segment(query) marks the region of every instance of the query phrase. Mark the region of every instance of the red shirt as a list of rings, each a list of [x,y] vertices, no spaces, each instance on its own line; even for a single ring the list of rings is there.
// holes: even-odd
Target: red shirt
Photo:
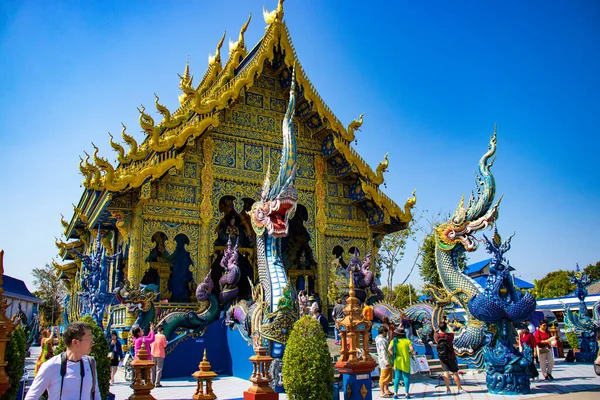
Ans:
[[[545,343],[541,343],[542,341],[550,339],[551,337],[550,333],[548,331],[544,332],[538,329],[534,334],[534,337],[538,347],[543,348],[551,348],[550,344]]]
[[[536,346],[536,342],[535,337],[532,333],[528,332],[525,333],[520,336],[521,343],[524,344],[522,345],[526,344],[530,347],[533,348]]]
[[[434,339],[437,344],[439,340],[439,338],[443,337],[447,337],[447,340],[450,347],[451,351],[450,357],[452,358],[456,357],[453,345],[454,334],[452,333],[448,333],[439,331],[434,334]]]

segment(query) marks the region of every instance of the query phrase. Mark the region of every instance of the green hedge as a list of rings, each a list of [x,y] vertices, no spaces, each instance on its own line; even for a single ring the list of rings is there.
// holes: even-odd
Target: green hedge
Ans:
[[[321,326],[316,320],[308,316],[304,316],[294,324],[293,329],[288,340],[283,359],[283,368],[282,372],[284,385],[289,400],[331,400],[333,392],[334,373],[331,356],[326,342],[326,338]]]
[[[567,340],[570,347],[574,350],[578,350],[579,348],[578,336],[576,333],[572,332],[567,332],[566,335]]]
[[[17,325],[13,331],[8,336],[9,340],[6,346],[5,359],[7,363],[6,372],[9,378],[10,387],[0,399],[3,400],[15,400],[20,386],[20,380],[23,375],[23,371],[25,363],[26,351],[26,344],[27,338],[24,330],[21,325]]]
[[[92,326],[92,333],[94,341],[90,355],[94,357],[96,361],[97,369],[98,382],[101,398],[105,399],[109,393],[110,371],[110,360],[107,355],[110,351],[110,347],[102,329],[98,326],[90,315],[86,315],[80,320]],[[65,342],[61,339],[55,350],[55,354],[58,354],[66,350]]]

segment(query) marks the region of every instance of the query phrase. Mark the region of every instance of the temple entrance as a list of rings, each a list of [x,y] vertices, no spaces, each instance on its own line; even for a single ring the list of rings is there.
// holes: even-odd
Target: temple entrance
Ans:
[[[152,237],[152,242],[156,244],[145,260],[150,266],[142,278],[140,283],[144,285],[156,285],[162,299],[170,299],[170,293],[167,288],[168,283],[168,279],[171,273],[171,256],[166,249],[165,243],[168,238],[166,234],[162,232],[155,232]]]
[[[183,234],[179,234],[175,237],[176,247],[172,257],[172,271],[169,283],[169,289],[171,292],[171,302],[186,302],[195,301],[195,295],[196,287],[190,267],[194,264],[191,257],[185,246],[190,244],[189,238]]]
[[[315,294],[316,282],[316,272],[317,266],[310,243],[311,239],[310,235],[304,224],[308,219],[308,212],[305,206],[298,204],[295,215],[289,222],[289,236],[282,238],[282,244],[283,262],[287,270],[287,274],[297,290],[304,290],[311,294]]]

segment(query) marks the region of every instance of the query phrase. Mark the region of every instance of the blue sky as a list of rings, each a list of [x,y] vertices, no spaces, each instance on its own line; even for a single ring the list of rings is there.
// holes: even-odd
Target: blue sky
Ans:
[[[374,168],[386,152],[391,153],[386,192],[401,205],[416,187],[419,207],[426,217],[454,210],[462,194],[468,195],[474,188],[474,174],[479,158],[485,151],[495,122],[498,126],[498,152],[493,169],[499,194],[504,194],[498,225],[503,236],[516,232],[508,257],[523,279],[532,281],[555,269],[572,269],[577,261],[583,266],[599,261],[600,191],[597,121],[600,111],[600,3],[593,1],[473,1],[375,2],[288,0],[285,4],[285,19],[302,66],[321,96],[345,125],[364,112],[365,118],[356,149]],[[155,92],[172,111],[177,106],[178,82],[188,57],[197,82],[206,69],[208,53],[213,51],[224,30],[233,41],[250,12],[254,15],[245,39],[250,49],[265,32],[261,8],[275,9],[276,0],[214,2],[92,1],[4,2],[0,4],[0,97],[1,144],[0,248],[5,249],[5,273],[25,280],[32,288],[30,270],[50,261],[57,254],[53,238],[61,235],[60,214],[70,217],[82,191],[77,159],[96,142],[104,156],[115,157],[108,145],[108,131],[119,137],[121,121],[142,141],[136,107],[143,103],[152,109]],[[417,251],[412,245],[397,272],[396,281],[404,280]],[[481,250],[469,258],[473,263],[488,256]],[[409,281],[418,284],[416,271]]]

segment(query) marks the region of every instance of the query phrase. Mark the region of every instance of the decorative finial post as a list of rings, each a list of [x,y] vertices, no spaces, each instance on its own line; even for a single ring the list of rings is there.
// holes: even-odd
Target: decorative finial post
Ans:
[[[212,380],[218,375],[211,370],[211,365],[207,358],[207,353],[205,348],[204,351],[203,358],[199,365],[199,370],[191,375],[197,380],[197,388],[195,394],[191,397],[195,400],[211,400],[217,398],[213,391],[212,386]]]
[[[2,287],[3,283],[2,276],[4,272],[3,263],[4,250],[0,250],[0,397],[10,388],[9,378],[6,372],[6,367],[8,363],[5,360],[5,351],[8,340],[8,336],[14,328],[14,325],[10,319],[6,316],[5,312],[8,306],[6,300],[3,295],[4,291]]]
[[[368,339],[372,325],[371,321],[364,318],[360,304],[359,299],[355,297],[355,290],[352,273],[350,274],[349,291],[349,296],[347,299],[347,304],[344,310],[345,317],[336,324],[341,336],[341,344],[340,357],[336,365],[338,369],[343,376],[343,384],[345,399],[352,400],[372,400],[371,377],[371,373],[374,369],[376,365],[368,350],[369,348]]]
[[[266,400],[279,400],[279,394],[274,391],[269,384],[272,380],[269,371],[271,363],[274,359],[267,354],[267,348],[260,346],[260,338],[254,348],[256,354],[249,358],[253,365],[253,370],[252,375],[250,378],[252,385],[248,390],[244,392],[244,400],[253,400],[257,399]]]
[[[151,379],[151,369],[156,365],[153,361],[146,359],[148,358],[148,354],[145,341],[144,340],[138,354],[138,359],[134,360],[131,364],[134,369],[134,376],[132,384],[130,386],[135,392],[127,399],[132,400],[156,400],[150,393],[154,386],[154,385]]]

